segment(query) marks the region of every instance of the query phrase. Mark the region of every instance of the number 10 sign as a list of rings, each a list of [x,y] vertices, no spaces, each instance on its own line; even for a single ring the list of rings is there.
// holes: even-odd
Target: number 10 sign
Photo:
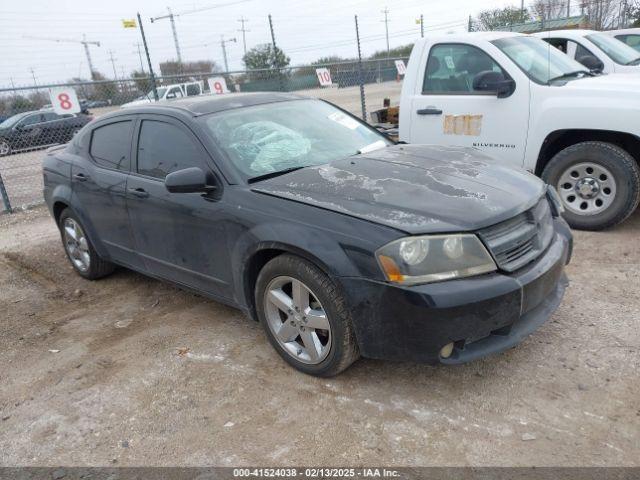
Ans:
[[[332,85],[332,81],[331,77],[330,72],[327,68],[317,68],[316,70],[316,74],[318,79],[321,86],[330,86]]]
[[[81,107],[74,89],[70,87],[61,87],[49,89],[51,104],[55,113],[62,115],[64,114],[77,113],[81,111]]]

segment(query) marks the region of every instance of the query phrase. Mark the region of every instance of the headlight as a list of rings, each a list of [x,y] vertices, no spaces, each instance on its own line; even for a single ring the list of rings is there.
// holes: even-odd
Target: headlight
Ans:
[[[565,211],[562,201],[556,189],[552,185],[547,185],[547,197],[551,205],[552,209],[553,216],[558,217]]]
[[[376,254],[380,266],[388,281],[407,285],[431,282],[476,275],[496,270],[496,265],[491,256],[479,239],[474,234],[454,234],[450,235],[428,235],[403,238],[392,242],[379,249]]]

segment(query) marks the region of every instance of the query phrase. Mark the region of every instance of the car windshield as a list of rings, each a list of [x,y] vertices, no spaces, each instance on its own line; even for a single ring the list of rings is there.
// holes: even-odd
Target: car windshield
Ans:
[[[16,124],[30,112],[25,112],[13,116],[6,119],[1,123],[0,124],[0,128],[4,129],[5,128],[10,128],[14,126]]]
[[[624,65],[629,65],[638,64],[640,61],[640,56],[638,52],[631,47],[620,41],[607,35],[601,34],[590,34],[585,37],[599,48],[616,63]]]
[[[236,168],[248,179],[308,166],[324,164],[337,159],[386,147],[392,143],[382,135],[358,120],[329,104],[318,100],[309,99],[277,102],[225,111],[203,117],[203,121],[216,144],[222,148]]]
[[[539,38],[526,36],[515,36],[491,41],[497,47],[524,71],[526,75],[537,83],[546,84],[551,80],[581,73],[588,74],[584,66],[570,58],[556,48]]]
[[[615,38],[623,42],[631,47],[637,51],[640,51],[640,34],[623,34],[621,35],[616,35]]]

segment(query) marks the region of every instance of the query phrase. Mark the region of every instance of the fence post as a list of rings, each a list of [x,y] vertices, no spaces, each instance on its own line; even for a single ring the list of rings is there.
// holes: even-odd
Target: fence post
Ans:
[[[143,42],[143,44],[148,64],[152,89],[155,101],[159,100],[157,89],[156,81],[151,61],[147,43],[141,18],[139,11],[137,17]]]
[[[12,213],[13,211],[10,202],[9,197],[4,184],[1,173],[0,175],[0,195],[2,198],[3,203],[5,207],[5,209],[8,213]]]
[[[362,62],[361,47],[359,33],[358,22],[358,18],[355,14],[355,23],[357,43],[358,55],[358,77],[360,92],[362,115],[363,121],[367,122],[366,116],[365,93],[364,86],[364,82],[362,68]]]

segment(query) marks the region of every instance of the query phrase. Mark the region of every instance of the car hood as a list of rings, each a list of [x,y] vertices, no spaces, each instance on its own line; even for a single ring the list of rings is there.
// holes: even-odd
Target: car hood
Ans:
[[[326,209],[391,227],[411,234],[476,230],[509,218],[531,207],[544,194],[544,183],[532,174],[502,165],[478,150],[473,148],[418,145],[396,145],[369,153],[338,160],[324,165],[308,167],[254,184],[253,191]]]
[[[637,73],[614,73],[579,79],[568,82],[563,88],[567,88],[575,90],[592,92],[596,94],[603,93],[609,93],[621,97],[626,93],[632,92],[636,94],[640,93],[640,66],[634,68],[638,69]]]

